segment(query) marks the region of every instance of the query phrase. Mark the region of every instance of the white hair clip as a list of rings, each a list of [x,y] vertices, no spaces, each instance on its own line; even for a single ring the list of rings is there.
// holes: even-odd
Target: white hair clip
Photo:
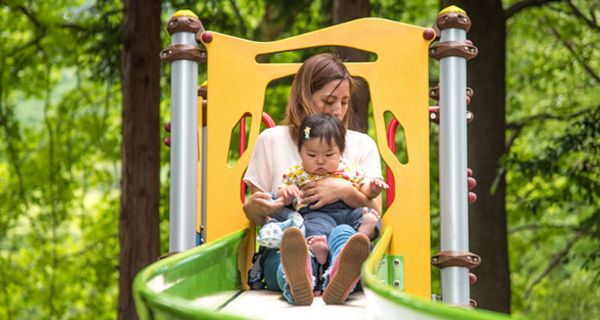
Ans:
[[[309,127],[305,127],[304,132],[304,138],[306,139],[310,139],[310,134],[311,128]]]

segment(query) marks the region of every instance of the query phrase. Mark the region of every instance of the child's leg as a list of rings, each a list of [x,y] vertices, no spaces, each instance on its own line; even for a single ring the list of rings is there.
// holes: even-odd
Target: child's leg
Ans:
[[[362,217],[361,224],[357,231],[363,233],[368,236],[369,240],[375,238],[376,234],[376,228],[380,219],[379,214],[375,210],[365,207],[362,210]]]
[[[378,228],[380,225],[380,215],[373,209],[365,207],[359,208],[353,210],[347,215],[349,220],[347,224],[354,226],[357,231],[366,235],[367,235],[370,240],[372,240],[379,235]]]
[[[324,264],[327,262],[328,252],[327,236],[336,225],[335,220],[329,215],[325,213],[317,211],[312,211],[304,215],[304,222],[306,230],[306,234],[307,242],[311,251],[319,264]]]
[[[328,256],[329,252],[329,248],[327,242],[327,237],[324,235],[316,235],[307,239],[308,245],[310,250],[313,254],[318,264],[324,265],[327,261]]]

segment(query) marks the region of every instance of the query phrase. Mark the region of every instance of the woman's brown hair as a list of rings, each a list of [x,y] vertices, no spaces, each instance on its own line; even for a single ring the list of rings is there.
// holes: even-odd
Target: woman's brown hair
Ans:
[[[319,90],[332,81],[339,80],[340,82],[344,81],[348,81],[350,86],[350,94],[354,91],[356,86],[356,82],[350,75],[342,60],[334,54],[325,53],[312,56],[305,61],[300,68],[294,78],[286,112],[286,117],[285,122],[290,128],[292,137],[297,137],[300,126],[306,116],[317,112],[311,104],[311,98],[314,92]],[[349,104],[348,111],[342,121],[347,129],[351,116],[351,102],[349,99],[348,104]]]

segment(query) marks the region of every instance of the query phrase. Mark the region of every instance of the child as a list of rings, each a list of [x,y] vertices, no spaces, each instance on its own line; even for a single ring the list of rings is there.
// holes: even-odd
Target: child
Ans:
[[[318,209],[311,209],[310,205],[302,202],[302,192],[300,188],[307,183],[328,177],[332,177],[348,181],[356,188],[371,199],[376,198],[387,185],[380,179],[371,179],[365,176],[361,169],[341,158],[345,145],[345,136],[346,130],[340,120],[333,116],[325,113],[316,113],[306,117],[302,123],[297,138],[297,145],[303,164],[292,167],[284,174],[282,182],[274,198],[282,198],[285,205],[293,205],[294,209],[304,218],[303,224],[297,213],[291,213],[289,217],[285,222],[279,223],[272,222],[264,225],[260,235],[267,233],[271,235],[274,233],[281,234],[284,229],[292,225],[297,227],[301,224],[305,231],[308,244],[316,259],[319,264],[326,264],[328,251],[327,237],[333,228],[340,224],[348,224],[371,239],[377,236],[377,227],[379,223],[379,215],[375,210],[367,208],[351,208],[341,201],[326,205]]]

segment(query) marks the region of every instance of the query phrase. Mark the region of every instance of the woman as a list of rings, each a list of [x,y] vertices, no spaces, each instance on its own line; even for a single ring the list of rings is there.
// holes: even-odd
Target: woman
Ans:
[[[248,218],[258,225],[263,225],[269,217],[279,218],[286,212],[281,199],[273,200],[272,195],[280,184],[283,173],[290,167],[301,162],[300,156],[293,138],[297,136],[300,124],[307,115],[319,112],[329,113],[339,118],[347,128],[350,118],[350,95],[356,85],[343,63],[339,58],[331,54],[320,54],[311,57],[304,62],[294,79],[286,113],[286,125],[268,129],[261,133],[258,139],[244,179],[250,188],[252,195],[248,197],[244,205],[244,209]],[[312,303],[316,264],[309,256],[308,250],[302,234],[298,228],[289,228],[283,235],[280,253],[270,251],[264,265],[264,275],[269,289],[282,291],[285,298],[292,304],[307,305]],[[341,225],[333,230],[327,242],[332,256],[329,270],[325,272],[325,276],[323,300],[329,304],[340,304],[344,302],[358,279],[361,265],[369,254],[369,239],[362,234],[358,234],[351,226]],[[381,196],[370,199],[347,182],[338,179],[328,178],[304,185],[302,189],[302,202],[315,209],[337,201],[342,201],[352,208],[369,207],[381,212]],[[376,145],[370,137],[364,134],[348,130],[346,136],[345,158],[366,169],[368,176],[381,177],[380,158]]]

